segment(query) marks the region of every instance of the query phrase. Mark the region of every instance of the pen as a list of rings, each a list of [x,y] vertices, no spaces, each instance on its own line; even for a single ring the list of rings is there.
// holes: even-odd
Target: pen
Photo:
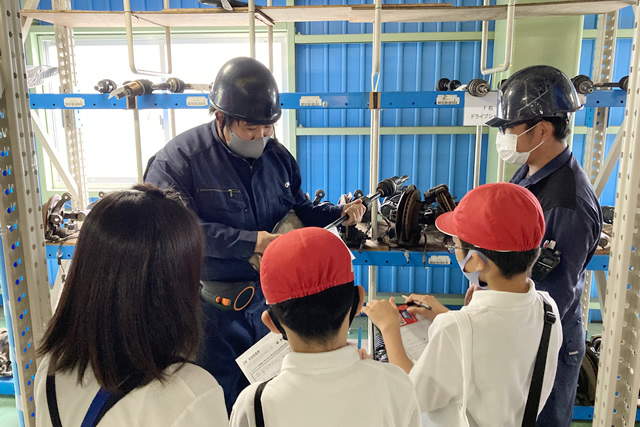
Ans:
[[[409,304],[411,304],[416,305],[427,309],[432,311],[432,307],[422,302],[416,301],[414,301]],[[409,298],[408,296],[404,295],[401,296],[406,299]]]

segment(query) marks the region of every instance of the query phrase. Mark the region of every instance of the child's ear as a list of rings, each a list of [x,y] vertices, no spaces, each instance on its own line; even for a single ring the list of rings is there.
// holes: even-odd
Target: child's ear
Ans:
[[[467,265],[471,271],[471,272],[480,271],[484,270],[487,266],[487,263],[476,253],[472,253],[469,261],[472,261],[472,263],[467,262]]]
[[[276,333],[276,334],[280,334],[281,333],[275,325],[268,311],[264,310],[261,316],[261,320],[270,331]]]
[[[358,310],[357,308],[356,316],[360,313],[363,306],[365,292],[363,287],[361,285],[357,285],[357,286],[359,297]]]

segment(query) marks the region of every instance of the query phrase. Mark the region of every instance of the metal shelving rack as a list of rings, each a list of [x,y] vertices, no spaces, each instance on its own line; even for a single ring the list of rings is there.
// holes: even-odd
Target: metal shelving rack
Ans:
[[[35,425],[34,378],[38,363],[35,352],[35,343],[41,338],[51,314],[45,255],[43,225],[35,149],[29,109],[20,13],[17,0],[2,2],[0,13],[0,27],[2,31],[0,39],[0,184],[2,193],[0,197],[3,259],[2,273],[2,293],[4,297],[4,309],[7,317],[17,403],[22,425]]]
[[[3,240],[5,278],[2,282],[12,347],[18,350],[12,355],[16,368],[16,397],[22,416],[22,425],[35,425],[35,405],[33,401],[33,376],[37,367],[34,345],[42,335],[46,321],[51,317],[39,192],[29,108],[18,0],[4,0],[0,21],[0,134],[3,143],[0,147],[0,168],[3,193],[0,197],[0,207],[3,211],[0,221]],[[604,314],[604,335],[595,411],[597,425],[628,425],[634,418],[640,378],[636,375],[640,360],[636,350],[640,344],[638,336],[640,300],[640,284],[637,248],[640,223],[638,211],[638,190],[640,186],[640,170],[633,167],[632,155],[636,144],[635,132],[640,130],[640,124],[637,114],[640,103],[640,77],[637,72],[640,61],[636,51],[638,36],[638,11],[640,0],[635,0],[636,22],[634,33],[632,61],[626,110],[626,118],[620,138],[623,146],[616,203],[616,216],[608,286],[601,295],[606,295]],[[72,174],[80,192],[85,184],[81,139],[75,127],[75,117],[65,116],[66,137],[72,142],[69,154],[72,159]],[[56,28],[56,41],[61,57],[61,83],[73,83],[73,33],[68,27]],[[598,154],[602,154],[603,130],[597,122],[595,138],[588,140],[587,146]],[[54,8],[60,10],[69,9],[70,0],[54,0]],[[603,163],[602,157],[589,158],[597,170]],[[473,16],[475,20],[497,18]],[[612,37],[605,27],[603,31],[606,37]],[[594,5],[606,2],[590,2]]]
[[[634,424],[640,385],[640,356],[638,352],[640,341],[638,334],[640,330],[640,259],[638,251],[640,243],[640,212],[638,204],[638,195],[640,188],[640,169],[632,157],[640,151],[640,119],[638,115],[640,107],[640,76],[638,68],[640,64],[640,56],[638,49],[640,0],[635,3],[635,20],[628,93],[623,130],[613,232],[613,240],[610,258],[609,278],[605,294],[603,321],[603,336],[596,394],[594,425],[601,426],[625,426]]]

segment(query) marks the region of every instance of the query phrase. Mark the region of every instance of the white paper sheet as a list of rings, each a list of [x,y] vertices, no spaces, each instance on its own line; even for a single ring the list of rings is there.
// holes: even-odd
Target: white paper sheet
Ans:
[[[415,362],[419,357],[428,343],[428,334],[429,328],[433,321],[421,317],[417,322],[404,325],[400,328],[403,344],[410,359]]]
[[[264,337],[236,359],[236,362],[246,376],[250,383],[266,381],[278,375],[281,369],[281,365],[284,358],[291,351],[289,343],[281,335],[271,332]]]

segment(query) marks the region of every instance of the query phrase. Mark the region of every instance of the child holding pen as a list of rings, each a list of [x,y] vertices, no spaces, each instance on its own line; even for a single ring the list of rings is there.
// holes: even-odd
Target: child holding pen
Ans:
[[[453,212],[443,214],[436,219],[436,228],[452,237],[456,256],[461,269],[471,283],[485,282],[488,290],[476,291],[469,304],[458,311],[449,311],[431,295],[411,295],[406,301],[428,305],[430,309],[419,306],[410,307],[410,311],[434,320],[430,328],[428,344],[415,364],[406,355],[400,335],[397,308],[393,299],[369,302],[363,310],[382,332],[390,362],[404,368],[414,383],[425,426],[496,426],[535,425],[535,420],[551,391],[556,371],[558,353],[562,340],[562,333],[556,304],[546,292],[537,292],[529,272],[538,255],[545,227],[543,213],[535,196],[523,187],[507,183],[481,185],[468,193]],[[541,335],[547,337],[547,349],[542,345]]]
[[[364,291],[361,286],[354,286],[354,276],[350,253],[339,237],[324,229],[310,227],[292,231],[279,237],[268,246],[263,257],[260,270],[261,284],[269,309],[262,314],[263,323],[273,332],[282,334],[290,342],[291,352],[283,359],[281,373],[269,382],[252,384],[241,392],[233,408],[230,425],[234,427],[272,426],[283,427],[323,427],[332,426],[369,427],[420,427],[420,413],[412,383],[399,367],[361,359],[358,350],[346,343],[349,325],[362,306]]]

